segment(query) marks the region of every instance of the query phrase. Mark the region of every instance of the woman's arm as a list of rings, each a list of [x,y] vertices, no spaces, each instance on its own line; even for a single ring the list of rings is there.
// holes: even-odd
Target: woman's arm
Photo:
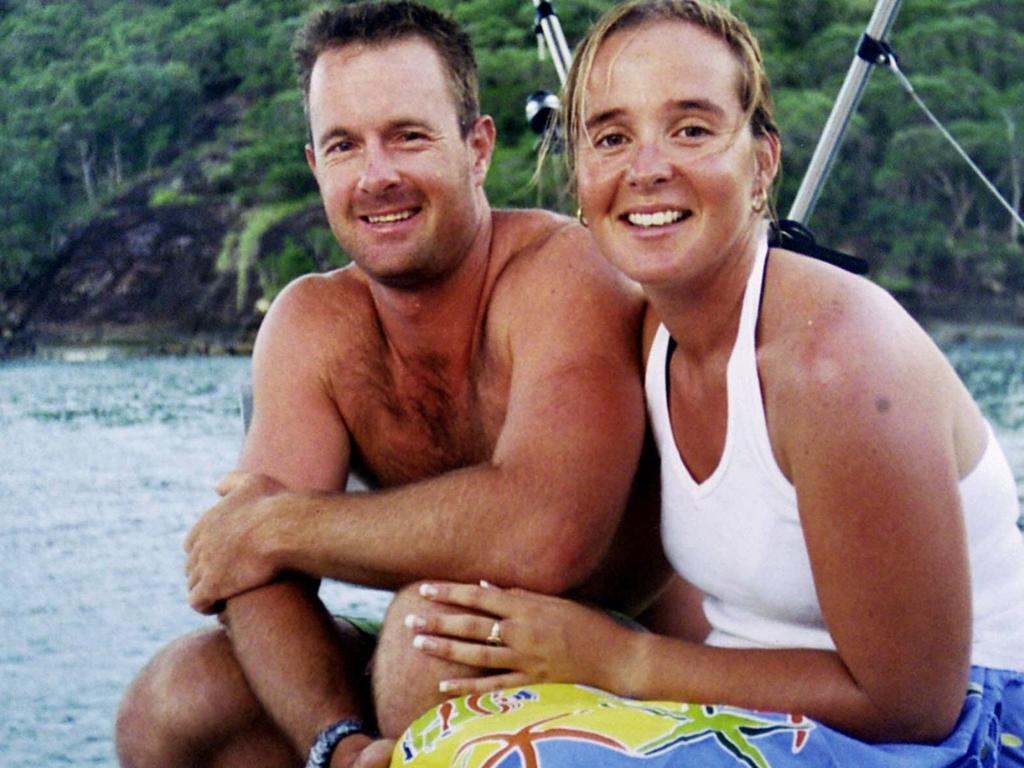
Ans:
[[[505,648],[482,645],[493,621],[453,617],[421,628],[432,636],[418,642],[426,651],[472,665],[510,671],[479,681],[450,681],[447,692],[457,693],[544,680],[580,682],[638,698],[685,700],[802,713],[861,739],[872,741],[934,741],[949,733],[962,706],[969,665],[971,616],[968,560],[958,492],[957,421],[963,410],[955,377],[921,330],[898,310],[870,295],[860,311],[834,305],[805,339],[787,337],[784,352],[766,356],[761,372],[772,443],[780,468],[794,484],[819,602],[837,651],[721,649],[657,635],[629,631],[602,614],[563,601],[517,592],[466,586],[439,586],[437,598],[499,617]],[[470,645],[450,638],[474,639]]]
[[[834,687],[837,702],[860,702],[850,723],[833,719],[828,706],[817,716],[863,738],[926,741],[942,737],[951,729],[962,706],[969,665],[971,637],[970,579],[965,529],[960,505],[957,439],[967,409],[976,421],[977,414],[948,364],[924,332],[892,299],[865,281],[852,280],[844,286],[845,297],[822,303],[806,333],[788,335],[780,353],[762,369],[766,414],[778,465],[796,489],[799,513],[821,611],[838,653],[836,673],[819,680]]]

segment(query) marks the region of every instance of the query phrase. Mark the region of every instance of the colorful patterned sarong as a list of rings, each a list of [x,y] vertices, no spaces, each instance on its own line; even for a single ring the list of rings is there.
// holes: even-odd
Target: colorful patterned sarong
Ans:
[[[973,667],[965,705],[955,729],[940,745],[864,743],[802,716],[759,712],[732,707],[630,700],[587,687],[564,684],[544,684],[455,699],[443,703],[414,722],[396,746],[391,768],[567,768],[581,766],[596,768],[691,766],[731,768],[768,768],[791,765],[878,768],[970,766],[1024,768],[1024,674]]]

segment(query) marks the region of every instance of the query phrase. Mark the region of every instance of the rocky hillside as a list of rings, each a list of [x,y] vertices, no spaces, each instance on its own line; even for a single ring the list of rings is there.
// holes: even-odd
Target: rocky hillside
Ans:
[[[107,205],[101,215],[71,231],[61,244],[48,271],[0,299],[0,356],[24,355],[81,346],[110,346],[153,353],[215,352],[242,353],[249,351],[269,299],[294,272],[332,268],[343,261],[327,230],[322,210],[316,200],[267,208],[241,208],[230,195],[217,195],[199,162],[185,169],[142,182]]]
[[[307,271],[340,265],[345,259],[325,227],[302,151],[306,128],[289,52],[294,35],[319,0],[221,0],[0,2],[0,146],[6,161],[0,186],[0,356],[69,344],[132,344],[158,351],[246,349],[260,320],[260,311],[288,279]],[[821,243],[868,259],[873,279],[899,295],[918,314],[935,312],[958,320],[1024,323],[1024,230],[1016,225],[887,72],[871,77],[810,223]],[[986,0],[916,0],[903,6],[889,36],[914,87],[1017,210],[1024,194],[1024,4]],[[847,69],[871,3],[810,0],[732,0],[761,39],[780,123],[785,171],[777,199],[780,212],[789,207]],[[523,116],[527,93],[558,87],[553,66],[537,57],[534,4],[526,0],[426,0],[462,22],[474,40],[481,76],[481,105],[496,121],[499,141],[487,181],[494,206],[543,206],[570,212],[575,209],[554,166],[532,187],[536,141]],[[612,0],[557,2],[568,40],[574,41]]]

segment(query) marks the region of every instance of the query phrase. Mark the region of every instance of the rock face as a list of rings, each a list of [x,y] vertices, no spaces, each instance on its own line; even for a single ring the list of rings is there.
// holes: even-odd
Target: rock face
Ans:
[[[72,233],[61,248],[51,272],[27,290],[7,299],[4,333],[8,353],[31,352],[50,346],[111,344],[144,346],[153,351],[204,351],[214,344],[227,349],[249,345],[261,318],[254,309],[253,280],[240,280],[234,266],[217,264],[225,234],[236,225],[238,215],[229,203],[149,207],[147,190],[141,187],[116,203],[105,216]],[[239,296],[238,285],[251,286]]]
[[[109,346],[148,352],[249,351],[268,301],[288,280],[304,272],[333,269],[347,261],[331,235],[311,179],[306,198],[299,191],[294,202],[277,203],[238,202],[253,197],[238,188],[230,161],[239,146],[217,139],[219,129],[238,122],[246,107],[240,97],[231,96],[201,109],[194,131],[198,145],[171,166],[131,185],[90,221],[65,234],[48,267],[11,293],[0,292],[0,357],[37,353],[62,347]]]

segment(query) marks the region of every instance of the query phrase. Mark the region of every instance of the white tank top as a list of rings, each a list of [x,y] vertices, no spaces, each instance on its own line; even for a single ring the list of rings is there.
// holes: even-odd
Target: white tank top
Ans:
[[[718,466],[704,482],[697,484],[680,457],[669,420],[666,381],[670,337],[664,325],[658,328],[647,362],[645,388],[650,421],[661,457],[662,535],[665,551],[677,572],[705,593],[704,610],[712,628],[707,643],[725,647],[739,647],[835,649],[818,603],[797,508],[796,493],[775,462],[769,440],[756,364],[755,335],[768,245],[760,250],[747,284],[737,338],[727,366],[728,414],[724,448]],[[1019,513],[1015,483],[1004,455],[989,427],[989,441],[980,463],[959,483],[968,536],[974,610],[972,664],[1024,671],[1024,539],[1016,525]]]

